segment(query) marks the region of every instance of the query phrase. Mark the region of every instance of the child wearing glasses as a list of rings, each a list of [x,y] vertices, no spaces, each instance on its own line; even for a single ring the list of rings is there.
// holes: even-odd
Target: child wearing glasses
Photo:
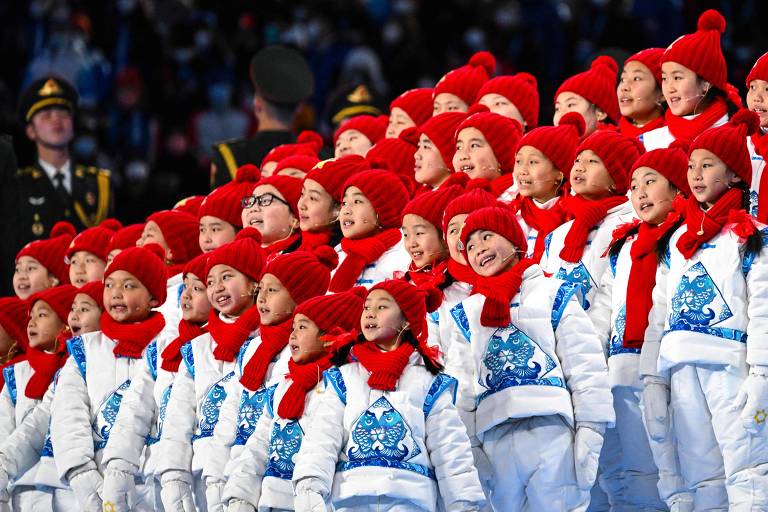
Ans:
[[[270,259],[282,253],[288,253],[297,249],[301,243],[301,234],[299,226],[298,200],[301,194],[302,183],[300,179],[287,176],[276,175],[261,179],[256,185],[251,194],[242,200],[242,211],[241,218],[243,227],[254,227],[260,232],[262,240],[262,248]]]

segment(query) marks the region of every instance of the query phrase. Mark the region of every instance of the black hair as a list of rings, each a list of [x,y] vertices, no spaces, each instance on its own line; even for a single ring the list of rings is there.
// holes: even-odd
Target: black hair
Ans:
[[[681,217],[666,230],[659,238],[656,243],[655,249],[654,251],[656,255],[657,261],[661,261],[664,258],[668,248],[670,240],[675,231],[682,225],[685,219]]]
[[[276,119],[281,123],[287,125],[292,125],[297,109],[297,105],[293,104],[279,104],[270,102],[262,97],[265,110],[269,116]]]
[[[611,243],[608,253],[610,257],[616,257],[620,252],[624,245],[626,241],[629,237],[638,233],[639,229],[639,224],[628,231],[625,235]]]
[[[763,240],[760,231],[756,229],[755,231],[746,238],[745,245],[745,254],[752,254],[756,255],[760,253],[763,248]],[[750,190],[748,185],[744,181],[740,181],[733,184],[733,188],[741,189],[742,195],[742,208],[748,212],[750,208]]]

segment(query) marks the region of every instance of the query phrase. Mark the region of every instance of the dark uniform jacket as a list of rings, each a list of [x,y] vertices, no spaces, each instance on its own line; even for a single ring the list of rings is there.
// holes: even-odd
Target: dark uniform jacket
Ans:
[[[295,139],[292,133],[287,131],[265,131],[256,133],[253,137],[244,139],[236,139],[222,142],[214,146],[213,164],[216,170],[212,173],[212,188],[216,188],[232,180],[236,174],[237,169],[244,164],[252,164],[260,167],[262,160],[270,150],[279,145],[293,143]]]

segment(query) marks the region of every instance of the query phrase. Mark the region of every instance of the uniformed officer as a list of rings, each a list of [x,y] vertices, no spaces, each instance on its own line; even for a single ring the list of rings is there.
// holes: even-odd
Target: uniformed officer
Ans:
[[[46,237],[56,221],[69,220],[79,231],[98,224],[108,216],[111,208],[110,171],[78,164],[71,160],[70,145],[74,137],[74,120],[77,112],[78,96],[73,86],[61,78],[49,76],[36,80],[22,93],[19,104],[19,115],[28,138],[35,143],[37,160],[30,166],[19,169],[17,173],[19,192],[16,214],[17,243],[19,248],[29,241]]]
[[[242,165],[248,163],[259,165],[266,154],[273,148],[279,145],[294,142],[294,137],[291,131],[293,119],[300,103],[310,97],[314,92],[314,77],[306,61],[298,51],[282,46],[269,46],[259,51],[252,59],[250,65],[250,76],[255,89],[253,103],[254,113],[258,121],[257,133],[252,137],[221,142],[215,145],[211,168],[211,180],[213,189],[232,180],[238,168]]]

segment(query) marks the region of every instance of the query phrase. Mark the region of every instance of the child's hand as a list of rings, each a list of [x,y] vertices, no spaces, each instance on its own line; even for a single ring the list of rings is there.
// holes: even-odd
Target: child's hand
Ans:
[[[105,472],[102,493],[102,497],[105,511],[116,512],[130,511],[130,504],[133,503],[133,494],[135,491],[135,485],[134,472],[138,471],[138,468],[131,468],[130,464],[115,460],[109,463]]]
[[[597,475],[598,463],[603,444],[604,425],[600,423],[584,422],[578,422],[576,431],[574,447],[575,469],[578,487],[582,490],[590,490],[594,484]]]
[[[163,473],[161,479],[161,499],[165,510],[181,512],[195,512],[196,510],[193,500],[192,489],[191,485],[192,481],[191,475],[187,472],[174,470],[170,470]]]
[[[741,415],[740,415],[744,429],[751,434],[755,435],[762,431],[766,423],[768,412],[768,368],[759,366],[751,366],[750,373],[742,385],[735,401],[733,408],[735,411],[742,409]]]
[[[327,512],[327,508],[324,500],[321,494],[316,492],[307,490],[305,491],[299,492],[295,498],[294,504],[296,512]]]
[[[103,480],[101,475],[95,467],[95,463],[91,462],[70,471],[68,475],[68,481],[82,510],[90,512],[100,512],[102,509],[102,500],[100,494],[102,492]]]
[[[642,398],[644,409],[644,419],[647,431],[652,440],[658,442],[663,442],[667,437],[669,430],[669,418],[668,414],[669,394],[669,389],[664,381],[650,377],[643,380],[644,388],[642,394]]]
[[[233,499],[229,501],[227,508],[226,507],[227,512],[256,512],[256,508],[251,504],[243,500],[237,499]]]
[[[223,511],[222,495],[224,488],[224,482],[210,477],[205,478],[206,489],[205,491],[208,510],[214,512]]]

